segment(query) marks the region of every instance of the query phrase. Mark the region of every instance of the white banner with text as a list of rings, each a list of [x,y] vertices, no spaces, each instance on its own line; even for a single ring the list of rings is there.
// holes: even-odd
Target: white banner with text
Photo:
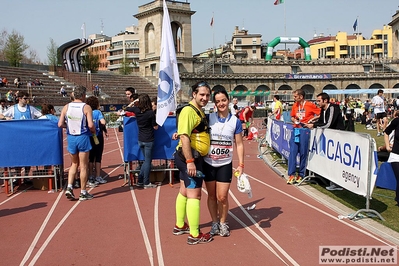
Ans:
[[[367,134],[328,129],[315,129],[311,131],[311,137],[309,147],[309,152],[307,169],[322,176],[344,188],[356,194],[364,196],[371,195],[376,181],[376,176],[378,167],[376,157],[376,145],[374,140]],[[368,192],[368,187],[371,190]]]

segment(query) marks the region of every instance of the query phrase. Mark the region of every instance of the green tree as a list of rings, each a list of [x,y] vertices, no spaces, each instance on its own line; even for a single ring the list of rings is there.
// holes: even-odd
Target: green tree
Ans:
[[[96,73],[98,71],[99,67],[99,57],[98,55],[94,55],[87,49],[86,49],[83,56],[82,57],[82,66],[84,71],[91,70],[92,73]]]
[[[119,68],[119,73],[122,75],[127,75],[131,74],[133,70],[132,67],[128,61],[127,57],[125,56],[122,61],[121,66],[120,70]]]
[[[50,43],[48,47],[47,48],[47,57],[49,66],[51,66],[55,68],[58,64],[58,47],[55,41],[51,38],[50,39]]]
[[[4,49],[3,49],[6,60],[9,62],[10,66],[18,67],[23,59],[24,59],[24,53],[29,47],[24,41],[24,37],[14,30],[11,34],[7,36],[6,41],[4,45]]]

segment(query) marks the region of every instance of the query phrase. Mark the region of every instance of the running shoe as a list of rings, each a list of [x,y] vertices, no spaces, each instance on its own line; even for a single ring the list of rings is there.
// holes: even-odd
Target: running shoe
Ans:
[[[295,182],[295,176],[291,175],[287,181],[287,184],[294,184]]]
[[[230,231],[229,227],[227,223],[220,223],[219,228],[219,235],[223,237],[227,237],[230,236]]]
[[[189,235],[187,240],[187,244],[192,245],[206,243],[210,242],[214,239],[213,238],[209,233],[202,234],[201,231],[197,237],[193,237],[191,234]]]
[[[296,183],[300,183],[302,181],[302,177],[298,176],[295,180]]]
[[[342,191],[343,189],[343,188],[337,185],[333,184],[325,188],[328,190],[331,191]]]
[[[93,188],[98,186],[99,185],[94,182],[89,180],[87,183],[87,186]]]
[[[73,187],[76,188],[80,188],[80,179],[75,179]]]
[[[87,193],[80,193],[79,200],[80,201],[90,200],[93,199],[93,195],[90,194],[86,192]]]
[[[189,234],[190,232],[189,225],[187,223],[183,223],[185,224],[181,227],[178,227],[176,224],[173,230],[173,234],[176,235]]]
[[[144,188],[144,184],[142,183],[137,183],[134,185],[140,188]]]
[[[104,184],[108,182],[100,176],[98,176],[98,178],[97,176],[95,180],[101,184]]]
[[[158,186],[155,184],[150,183],[146,185],[144,185],[144,189],[155,188]]]
[[[220,233],[220,226],[218,222],[212,222],[212,226],[210,232],[210,233],[212,236],[217,235]]]
[[[65,194],[66,197],[70,200],[75,200],[75,195],[74,197],[73,189],[68,187],[67,188]]]

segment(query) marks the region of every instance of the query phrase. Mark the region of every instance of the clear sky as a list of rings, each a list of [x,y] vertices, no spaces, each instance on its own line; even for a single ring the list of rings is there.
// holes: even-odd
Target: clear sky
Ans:
[[[261,34],[263,43],[268,42],[279,36],[301,37],[306,41],[310,40],[315,34],[334,35],[341,30],[353,35],[353,25],[357,17],[359,30],[367,40],[374,29],[380,29],[391,21],[393,14],[399,9],[397,0],[285,0],[284,4],[273,6],[274,0],[188,0],[192,10],[197,12],[192,16],[192,30],[193,54],[197,54],[215,46],[219,46],[230,40],[236,26],[247,29],[250,34]],[[86,36],[103,31],[107,36],[113,36],[124,30],[128,26],[137,25],[137,19],[132,16],[138,13],[138,6],[151,2],[147,0],[2,0],[0,21],[0,29],[10,32],[14,30],[23,35],[30,48],[36,51],[41,61],[47,62],[47,48],[50,42],[50,38],[54,39],[58,46],[74,39],[83,37],[82,24],[86,23]],[[214,17],[214,27],[209,27],[212,16]]]

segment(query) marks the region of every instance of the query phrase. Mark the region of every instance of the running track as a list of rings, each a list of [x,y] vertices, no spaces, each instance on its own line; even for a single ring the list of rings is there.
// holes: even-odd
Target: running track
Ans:
[[[393,244],[363,228],[356,222],[345,219],[339,220],[335,211],[323,205],[294,186],[289,186],[261,160],[257,158],[257,142],[246,141],[245,172],[250,175],[253,192],[253,196],[250,200],[246,194],[238,192],[233,181],[230,193],[230,211],[228,219],[231,230],[231,236],[227,238],[216,237],[212,243],[191,246],[186,244],[187,235],[177,236],[172,235],[175,218],[174,203],[180,185],[171,186],[166,183],[155,189],[133,189],[127,186],[122,188],[123,180],[117,177],[123,176],[123,135],[115,129],[109,129],[110,136],[106,143],[103,160],[103,169],[109,182],[89,191],[96,197],[92,200],[83,202],[66,200],[63,192],[49,193],[45,191],[30,189],[18,192],[8,198],[3,189],[0,194],[0,235],[1,265],[318,265],[318,251],[320,245],[349,245],[360,246]],[[204,232],[210,231],[210,219],[206,204],[206,191],[203,190],[201,205],[201,227]],[[66,171],[70,163],[64,147]],[[256,208],[252,210],[245,209],[256,203]],[[75,189],[75,195],[79,194],[80,189]]]

